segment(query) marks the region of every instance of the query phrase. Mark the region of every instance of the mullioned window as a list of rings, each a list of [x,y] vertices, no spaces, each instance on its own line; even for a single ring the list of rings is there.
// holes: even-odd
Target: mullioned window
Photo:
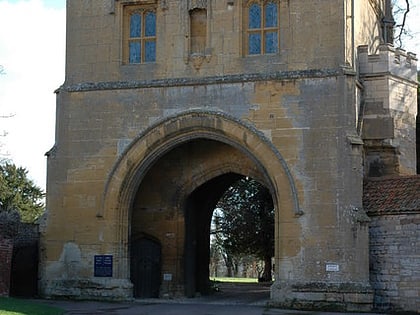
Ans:
[[[152,63],[156,61],[156,8],[151,6],[135,5],[124,7],[124,59],[125,63],[133,64],[146,63]]]
[[[247,55],[253,55],[274,54],[278,53],[279,47],[279,8],[278,1],[273,0],[269,1],[265,0],[254,0],[246,3],[245,12],[245,26],[246,30],[245,39],[245,49]]]

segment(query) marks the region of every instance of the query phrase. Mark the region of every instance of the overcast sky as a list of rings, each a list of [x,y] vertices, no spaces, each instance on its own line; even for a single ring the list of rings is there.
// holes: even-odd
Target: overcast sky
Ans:
[[[64,82],[65,42],[65,0],[0,0],[0,64],[5,68],[5,74],[0,76],[0,116],[12,114],[12,118],[0,119],[0,133],[7,131],[7,137],[0,137],[0,142],[4,144],[0,151],[8,153],[11,160],[16,164],[28,169],[30,178],[34,180],[36,184],[45,189],[46,175],[46,159],[44,155],[54,144],[55,113],[55,96],[54,91]],[[409,17],[409,27],[415,38],[406,42],[406,49],[420,55],[420,5],[419,0],[412,0],[415,4]]]

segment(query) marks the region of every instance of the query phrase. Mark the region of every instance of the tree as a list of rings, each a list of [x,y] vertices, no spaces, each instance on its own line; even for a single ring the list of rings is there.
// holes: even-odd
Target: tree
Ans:
[[[44,199],[45,195],[41,188],[35,185],[34,182],[27,177],[28,171],[22,167],[16,167],[14,164],[7,162],[0,164],[0,211],[4,211],[8,212],[13,211],[18,211],[23,222],[33,222],[44,212]]]
[[[396,46],[401,48],[404,44],[404,40],[407,38],[412,38],[413,36],[410,31],[407,27],[407,19],[412,6],[411,5],[412,0],[392,0],[392,4],[391,2],[393,16],[395,20],[394,25],[395,23],[394,30],[394,41]]]
[[[222,235],[221,240],[225,252],[234,255],[252,255],[264,261],[264,270],[262,278],[265,281],[271,281],[272,264],[271,260],[274,255],[274,207],[271,195],[268,189],[253,179],[247,178],[242,178],[229,188],[220,200],[216,206],[219,214],[218,221],[219,231]]]
[[[378,19],[381,23],[383,32],[382,36],[385,43],[394,44],[396,47],[403,48],[405,42],[408,38],[412,39],[413,35],[407,25],[408,18],[413,6],[413,0],[369,0],[370,3],[375,12]]]

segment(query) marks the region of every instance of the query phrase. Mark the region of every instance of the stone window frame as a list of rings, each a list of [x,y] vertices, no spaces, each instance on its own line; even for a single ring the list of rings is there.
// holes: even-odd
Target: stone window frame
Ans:
[[[122,52],[123,56],[122,61],[123,64],[130,65],[153,64],[157,62],[157,36],[158,18],[157,9],[158,5],[156,0],[127,1],[121,0],[120,1],[122,8]],[[142,29],[140,37],[130,38],[130,18],[135,13],[140,13],[142,17]],[[144,16],[152,11],[155,16],[155,24],[156,26],[154,36],[147,36],[144,34],[145,28]],[[130,52],[129,43],[132,42],[140,42],[141,49],[140,62],[130,62]],[[155,42],[155,54],[153,62],[145,60],[145,42]]]
[[[280,0],[249,0],[243,2],[243,34],[243,56],[251,56],[274,55],[279,54],[280,48]],[[261,10],[261,24],[259,28],[249,29],[249,8],[255,4],[260,6]],[[265,9],[268,3],[274,3],[277,8],[277,13],[276,26],[272,27],[268,27],[264,25],[265,15]],[[259,34],[261,39],[260,53],[249,53],[249,34]],[[268,52],[267,54],[265,45],[267,37],[267,32],[275,32],[276,34],[277,47],[275,52]]]

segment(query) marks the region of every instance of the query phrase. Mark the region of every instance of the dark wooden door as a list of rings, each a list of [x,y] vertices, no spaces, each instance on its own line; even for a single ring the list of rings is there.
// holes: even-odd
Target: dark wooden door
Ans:
[[[139,298],[147,298],[158,297],[161,283],[161,246],[158,242],[145,238],[144,238],[132,242],[131,248],[131,280],[134,287],[134,297]]]
[[[11,273],[10,294],[13,296],[26,297],[34,297],[38,295],[38,257],[39,247],[37,241],[30,244],[26,244],[23,246],[15,246],[13,249],[12,268]]]

